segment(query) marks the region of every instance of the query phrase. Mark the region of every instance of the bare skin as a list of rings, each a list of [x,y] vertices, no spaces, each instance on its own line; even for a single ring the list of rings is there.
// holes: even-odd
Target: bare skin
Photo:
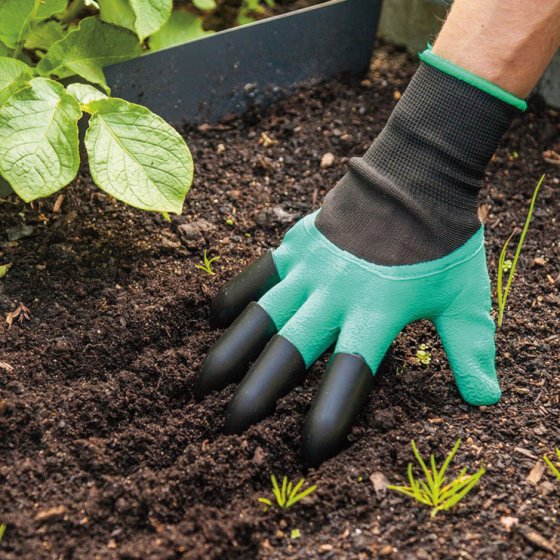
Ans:
[[[537,83],[555,53],[560,47],[560,0],[484,0],[456,0],[433,47],[434,53],[519,97],[526,97]]]

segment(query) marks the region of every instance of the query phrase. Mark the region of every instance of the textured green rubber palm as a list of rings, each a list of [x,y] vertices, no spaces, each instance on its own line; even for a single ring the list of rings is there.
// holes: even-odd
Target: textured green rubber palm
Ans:
[[[304,218],[288,231],[280,247],[272,253],[281,281],[259,300],[259,304],[269,313],[279,332],[296,346],[308,367],[336,341],[335,353],[347,353],[360,355],[374,373],[392,341],[408,323],[421,319],[431,319],[440,335],[460,392],[464,400],[473,405],[490,405],[499,401],[501,393],[495,370],[494,323],[490,315],[491,301],[482,227],[461,247],[443,258],[411,265],[395,266],[381,266],[364,261],[337,247],[321,234],[314,224],[316,212]]]

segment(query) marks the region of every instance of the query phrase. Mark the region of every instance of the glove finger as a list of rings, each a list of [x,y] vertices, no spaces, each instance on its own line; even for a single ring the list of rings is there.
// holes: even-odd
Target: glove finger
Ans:
[[[495,344],[494,340],[495,328],[494,323],[488,313],[481,309],[479,313],[473,309],[470,313],[464,310],[460,315],[442,316],[436,320],[435,325],[441,339],[462,398],[469,404],[477,406],[495,404],[500,400],[501,392],[495,369]]]
[[[195,387],[195,397],[199,400],[214,390],[221,390],[229,384],[238,382],[246,372],[251,362],[256,359],[272,336],[276,333],[276,328],[270,316],[256,303],[252,302],[225,332],[209,353],[204,362],[198,375]]]
[[[288,393],[294,386],[301,382],[306,370],[304,361],[298,349],[289,341],[282,336],[276,335],[271,340],[239,385],[227,411],[225,425],[225,433],[241,433],[249,427],[269,415],[274,411],[277,399]]]
[[[373,374],[365,362],[360,356],[343,353],[339,353],[332,356],[320,386],[318,394],[314,400],[305,422],[303,433],[303,459],[305,464],[311,467],[317,467],[324,461],[340,452],[347,444],[347,436],[359,413],[365,404],[373,385]]]
[[[357,355],[361,357],[370,369],[374,376],[380,364],[392,342],[406,324],[400,324],[381,314],[377,314],[367,310],[361,310],[348,317],[344,323],[335,348],[335,354],[342,353]]]
[[[214,328],[227,328],[251,301],[256,301],[271,288],[278,283],[280,279],[270,250],[224,285],[212,303],[210,313],[210,325]]]
[[[317,293],[305,302],[302,306],[287,322],[265,349],[239,386],[229,407],[226,422],[226,431],[238,433],[274,412],[277,400],[289,392],[292,388],[303,380],[305,370],[335,342],[338,329],[335,323],[325,324],[327,315],[321,305],[321,297]]]
[[[314,292],[303,304],[291,318],[280,329],[279,334],[289,340],[300,352],[307,368],[311,366],[327,349],[335,343],[339,332],[339,323],[338,314],[329,309],[329,303],[321,292]]]

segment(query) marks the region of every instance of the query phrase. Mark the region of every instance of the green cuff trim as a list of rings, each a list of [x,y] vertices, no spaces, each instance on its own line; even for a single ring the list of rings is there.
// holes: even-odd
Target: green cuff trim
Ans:
[[[527,102],[523,99],[519,98],[496,85],[445,59],[435,54],[429,48],[418,54],[421,61],[432,66],[443,72],[467,83],[474,87],[491,95],[508,104],[513,106],[522,111],[527,110]]]

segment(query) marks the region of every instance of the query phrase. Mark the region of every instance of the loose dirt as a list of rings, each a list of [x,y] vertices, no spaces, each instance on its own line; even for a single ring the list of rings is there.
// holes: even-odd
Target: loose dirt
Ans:
[[[560,444],[560,189],[559,168],[544,151],[559,151],[560,115],[533,99],[530,110],[514,122],[489,168],[481,201],[486,218],[489,267],[493,279],[501,247],[514,228],[522,226],[535,183],[543,172],[547,175],[519,265],[503,328],[497,332],[498,368],[505,396],[498,406],[477,409],[462,403],[436,333],[428,322],[411,325],[397,338],[377,377],[376,387],[353,433],[350,448],[306,476],[319,490],[290,511],[264,513],[256,498],[270,495],[269,474],[302,476],[299,454],[302,423],[324,369],[325,359],[313,367],[304,385],[280,401],[276,414],[238,437],[221,434],[224,415],[233,387],[197,403],[193,399],[193,381],[205,355],[220,335],[207,326],[208,305],[222,283],[279,241],[290,224],[317,207],[326,191],[345,173],[349,156],[362,153],[382,127],[416,65],[400,51],[381,48],[365,81],[336,80],[301,92],[272,107],[231,122],[184,131],[196,162],[196,179],[182,215],[171,222],[118,204],[94,188],[86,168],[63,196],[59,212],[53,211],[57,195],[29,206],[14,197],[0,200],[0,262],[14,265],[0,284],[0,520],[8,526],[0,551],[2,559],[286,559],[290,558],[499,559],[552,558],[560,553],[560,483],[536,464]],[[429,511],[396,492],[383,492],[383,475],[393,484],[404,484],[412,437],[424,455],[434,452],[440,462],[459,437],[464,441],[453,464],[475,471],[482,463],[489,472],[457,508],[430,519]],[[206,248],[210,256],[219,256],[213,277],[196,268]],[[415,352],[425,343],[432,357],[428,366],[418,363]]]

